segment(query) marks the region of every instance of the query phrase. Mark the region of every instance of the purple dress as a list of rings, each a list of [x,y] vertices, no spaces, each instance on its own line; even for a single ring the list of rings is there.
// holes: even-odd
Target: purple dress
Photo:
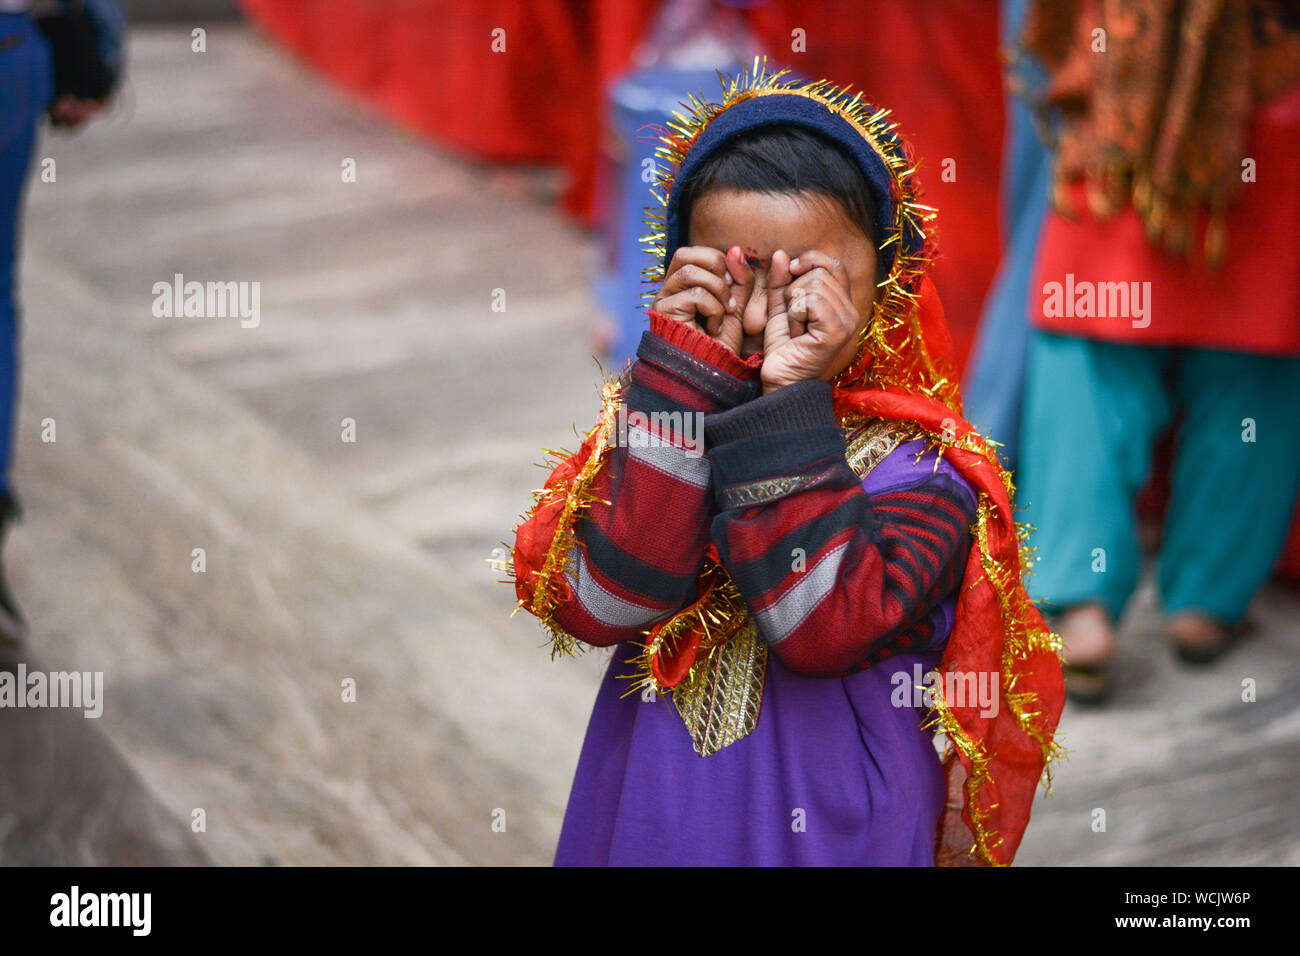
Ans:
[[[709,757],[700,757],[670,701],[626,694],[636,646],[619,646],[603,679],[581,754],[555,859],[555,865],[932,865],[936,832],[947,791],[931,731],[921,729],[927,712],[914,704],[911,690],[918,676],[937,666],[952,625],[955,597],[950,596],[937,607],[935,643],[926,652],[900,655],[845,678],[807,678],[793,673],[769,653],[762,709],[754,732]],[[864,478],[868,495],[917,482],[935,467],[932,450],[916,462],[920,440],[902,444]],[[901,697],[899,673],[905,674],[906,704],[897,707],[890,699]],[[938,468],[970,488],[944,461]]]

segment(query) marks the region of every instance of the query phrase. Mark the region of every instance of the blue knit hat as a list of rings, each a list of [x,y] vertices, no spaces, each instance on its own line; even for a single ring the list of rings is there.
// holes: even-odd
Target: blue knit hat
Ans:
[[[823,136],[840,147],[858,163],[870,191],[880,244],[876,253],[886,272],[878,286],[872,318],[861,331],[855,361],[837,377],[834,386],[892,387],[924,393],[956,408],[960,400],[955,375],[941,369],[931,356],[916,308],[930,263],[928,224],[936,217],[933,208],[920,203],[915,168],[887,110],[867,105],[861,97],[824,80],[806,82],[787,79],[788,69],[771,75],[757,57],[751,69],[736,77],[722,77],[723,102],[714,103],[693,95],[674,116],[656,151],[656,183],[652,193],[659,207],[647,209],[644,243],[649,259],[643,273],[646,300],[653,302],[675,251],[685,242],[688,223],[681,221],[681,185],[708,157],[734,137],[758,128],[776,125],[797,126]]]
[[[856,161],[870,188],[877,236],[883,241],[878,251],[888,272],[893,270],[899,249],[909,258],[921,255],[926,240],[919,217],[897,215],[895,178],[912,172],[903,144],[890,123],[884,121],[888,114],[822,81],[798,85],[780,81],[787,71],[769,76],[756,65],[754,72],[731,81],[721,106],[692,97],[694,117],[678,116],[680,122],[668,124],[675,134],[658,153],[674,167],[659,183],[668,188],[663,213],[651,213],[650,220],[662,217],[662,228],[649,238],[654,253],[662,259],[647,272],[666,270],[677,248],[686,243],[689,223],[680,221],[681,188],[703,162],[731,140],[755,129],[770,126],[797,126],[821,135],[841,147]]]

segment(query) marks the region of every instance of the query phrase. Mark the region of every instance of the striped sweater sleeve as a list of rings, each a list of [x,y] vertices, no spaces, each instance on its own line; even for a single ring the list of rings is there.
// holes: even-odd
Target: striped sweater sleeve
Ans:
[[[696,581],[708,546],[712,506],[710,470],[704,447],[703,416],[734,408],[758,396],[758,357],[746,362],[697,329],[650,311],[650,330],[644,334],[630,373],[616,432],[616,444],[605,452],[590,490],[593,500],[573,527],[573,545],[566,554],[564,595],[552,613],[555,625],[582,641],[599,647],[641,638],[646,627],[677,612],[695,599]],[[540,565],[538,555],[520,555],[521,540],[544,552],[555,536],[516,533],[516,567]],[[524,581],[524,606],[531,611]]]
[[[736,409],[710,415],[705,421],[717,509],[711,532],[723,561],[751,609],[759,633],[786,667],[799,674],[824,677],[848,674],[904,650],[921,650],[933,632],[935,607],[960,584],[969,549],[975,499],[968,487],[946,474],[925,471],[917,484],[869,496],[846,460],[845,439],[832,408],[830,386],[811,380],[788,386]]]

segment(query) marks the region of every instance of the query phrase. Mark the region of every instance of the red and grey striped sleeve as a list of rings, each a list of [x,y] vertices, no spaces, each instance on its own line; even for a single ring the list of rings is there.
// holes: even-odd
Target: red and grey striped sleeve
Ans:
[[[933,616],[938,604],[959,586],[970,545],[969,526],[974,517],[975,498],[968,486],[948,474],[926,471],[916,484],[869,496],[846,460],[845,439],[832,408],[830,386],[812,380],[788,386],[738,408],[705,418],[717,509],[711,532],[723,561],[749,605],[759,633],[789,669],[808,676],[837,676],[859,670],[900,651],[922,650],[935,631]]]
[[[553,614],[561,628],[587,643],[602,646],[641,638],[644,628],[678,611],[695,598],[696,582],[707,546],[712,504],[710,469],[704,446],[704,415],[732,409],[758,396],[758,358],[745,362],[697,329],[651,312],[650,330],[643,336],[626,390],[626,412],[619,418],[618,445],[607,453],[591,490],[597,500],[574,527],[575,544],[566,560],[567,597]]]

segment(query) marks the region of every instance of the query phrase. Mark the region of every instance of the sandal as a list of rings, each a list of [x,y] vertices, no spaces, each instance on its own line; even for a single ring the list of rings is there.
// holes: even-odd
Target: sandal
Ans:
[[[1075,606],[1054,617],[1052,626],[1061,636],[1063,644],[1063,658],[1062,667],[1067,698],[1079,704],[1089,706],[1100,705],[1108,699],[1113,689],[1113,664],[1115,637],[1113,623],[1109,613],[1100,604],[1090,603]],[[1086,647],[1090,653],[1072,658],[1071,645]]]
[[[1186,664],[1205,665],[1216,661],[1228,651],[1248,632],[1249,628],[1245,621],[1231,625],[1201,611],[1184,611],[1169,617],[1165,625],[1165,633],[1177,657]]]
[[[1072,665],[1063,662],[1062,667],[1065,684],[1065,692],[1068,699],[1083,706],[1098,706],[1106,702],[1113,690],[1113,679],[1109,662],[1090,666]]]

